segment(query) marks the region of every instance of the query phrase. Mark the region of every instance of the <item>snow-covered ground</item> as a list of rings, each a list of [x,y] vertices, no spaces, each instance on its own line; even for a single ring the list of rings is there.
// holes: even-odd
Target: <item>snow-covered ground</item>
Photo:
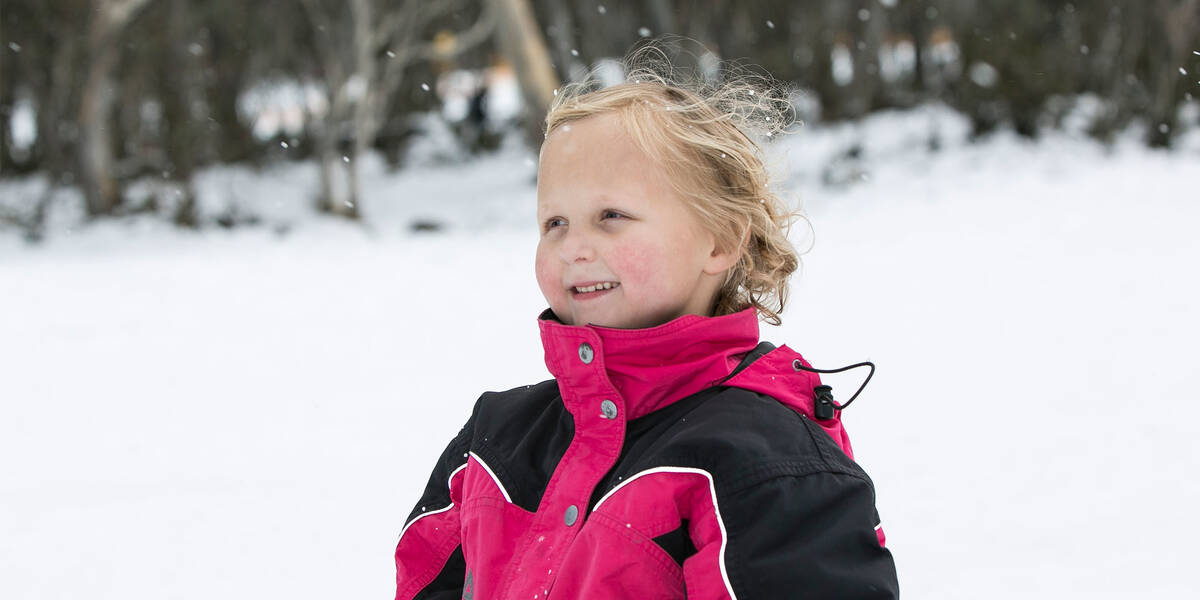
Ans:
[[[7,229],[0,236],[0,598],[386,598],[393,593],[392,546],[433,462],[480,394],[546,378],[534,319],[543,306],[531,271],[535,237],[531,157],[511,150],[468,165],[424,163],[391,175],[375,162],[365,165],[365,228],[305,216],[316,174],[309,166],[279,166],[260,174],[234,168],[209,171],[198,185],[207,207],[233,202],[267,219],[263,228],[180,233],[151,218],[80,228],[70,207],[59,207],[47,243],[30,248]],[[862,125],[804,131],[774,146],[774,161],[792,197],[802,198],[816,235],[801,224],[792,237],[807,253],[782,328],[764,327],[764,338],[790,344],[821,368],[872,359],[880,371],[846,418],[858,457],[876,481],[879,505],[906,598],[1193,597],[1200,588],[1193,577],[1195,508],[1200,505],[1200,384],[1193,354],[1200,335],[1200,234],[1200,142],[1194,136],[1173,153],[1153,152],[1126,141],[1108,149],[1060,132],[1032,144],[1004,133],[975,146],[963,142],[964,124],[942,110],[876,116]],[[858,159],[829,161],[855,139],[864,145]],[[828,379],[843,398],[858,382],[849,375]],[[27,193],[32,183],[0,183],[0,197]],[[446,223],[440,233],[412,232],[417,219]],[[941,153],[924,146],[931,123],[941,131]]]

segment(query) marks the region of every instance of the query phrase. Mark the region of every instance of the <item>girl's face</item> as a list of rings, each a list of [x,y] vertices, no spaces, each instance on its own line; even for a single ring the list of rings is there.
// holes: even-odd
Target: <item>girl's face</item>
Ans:
[[[542,292],[554,313],[566,324],[592,324],[617,328],[643,328],[656,326],[686,314],[708,315],[727,270],[737,261],[735,253],[717,250],[714,236],[705,230],[653,160],[638,148],[616,115],[601,114],[574,121],[559,128],[545,140],[538,175],[538,211],[541,233],[536,255],[536,276]]]

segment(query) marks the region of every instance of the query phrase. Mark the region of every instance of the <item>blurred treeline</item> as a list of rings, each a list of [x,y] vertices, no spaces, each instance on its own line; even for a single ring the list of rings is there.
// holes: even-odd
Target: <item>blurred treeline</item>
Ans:
[[[39,172],[48,177],[47,196],[58,186],[78,186],[91,216],[134,212],[122,190],[140,176],[175,182],[172,211],[180,225],[196,222],[190,180],[198,168],[215,163],[261,163],[285,157],[315,159],[321,166],[321,187],[313,196],[320,209],[353,218],[359,215],[357,159],[372,148],[397,162],[419,126],[418,116],[438,111],[441,95],[429,86],[452,72],[511,73],[522,91],[526,137],[535,143],[542,113],[555,87],[607,57],[621,57],[642,39],[677,34],[708,50],[677,55],[679,66],[703,69],[715,59],[742,59],[803,90],[801,112],[810,120],[854,119],[876,110],[942,101],[969,116],[977,135],[1005,126],[1030,137],[1086,107],[1087,131],[1105,141],[1134,123],[1144,127],[1146,144],[1163,148],[1192,123],[1179,122],[1200,86],[1200,0],[708,0],[644,0],[3,0],[0,7],[0,176]],[[265,99],[291,89],[296,110],[287,127],[263,128]],[[474,151],[495,146],[495,140],[467,126],[453,128]],[[478,94],[463,121],[478,117]],[[31,215],[35,227],[44,209]]]

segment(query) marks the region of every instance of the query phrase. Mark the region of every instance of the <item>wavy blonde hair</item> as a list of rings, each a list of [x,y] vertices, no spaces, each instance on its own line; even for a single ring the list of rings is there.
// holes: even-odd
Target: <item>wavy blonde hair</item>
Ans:
[[[763,321],[779,326],[788,291],[788,278],[799,266],[799,257],[786,235],[796,216],[770,188],[761,148],[751,135],[771,137],[788,129],[795,117],[785,91],[765,77],[743,74],[719,84],[709,84],[696,77],[683,77],[673,68],[662,51],[650,45],[625,60],[625,81],[604,88],[596,70],[581,81],[559,88],[545,120],[546,136],[569,122],[600,114],[617,114],[638,146],[661,165],[671,182],[723,250],[740,248],[740,259],[730,270],[714,301],[713,315],[726,315],[753,306]]]

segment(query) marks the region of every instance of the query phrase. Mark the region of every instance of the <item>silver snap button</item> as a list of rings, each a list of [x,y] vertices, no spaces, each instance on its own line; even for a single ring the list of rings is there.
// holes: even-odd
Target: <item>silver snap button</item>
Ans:
[[[573,525],[576,521],[578,517],[578,508],[574,505],[570,505],[566,510],[564,516],[564,521],[565,525],[569,527]]]
[[[604,417],[611,420],[616,418],[618,414],[618,409],[614,402],[606,399],[601,404],[601,410]]]
[[[589,364],[593,361],[594,355],[594,349],[587,343],[583,343],[579,345],[578,354],[581,360],[585,364]]]

